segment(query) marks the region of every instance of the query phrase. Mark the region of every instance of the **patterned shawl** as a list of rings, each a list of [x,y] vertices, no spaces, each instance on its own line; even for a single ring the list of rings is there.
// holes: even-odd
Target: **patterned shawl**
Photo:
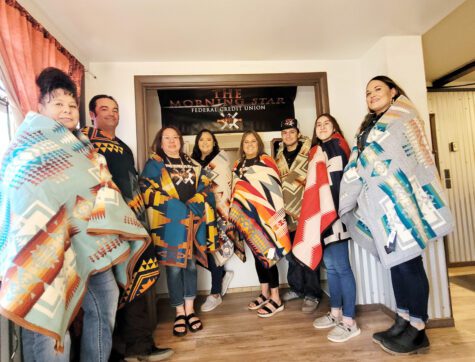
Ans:
[[[18,130],[3,160],[0,173],[0,276],[3,280],[0,291],[0,313],[21,326],[55,338],[59,350],[67,329],[81,305],[89,276],[97,272],[106,270],[123,261],[115,270],[118,281],[124,287],[129,284],[137,257],[148,245],[149,235],[123,200],[117,187],[112,181],[104,158],[96,152],[86,137],[78,131],[77,137],[62,125],[51,119],[35,113],[29,113]]]
[[[81,130],[83,134],[87,136],[97,151],[106,158],[108,168],[112,176],[112,179],[120,190],[123,197],[127,204],[134,212],[137,218],[147,230],[148,228],[148,222],[144,203],[138,183],[138,176],[135,167],[133,154],[129,147],[122,141],[116,137],[112,139],[99,129],[90,127],[86,127]],[[126,290],[122,289],[119,304],[120,306],[133,300],[142,294],[155,284],[159,276],[160,271],[157,258],[156,257],[153,243],[150,243],[138,259],[135,266],[131,282]]]
[[[448,234],[453,228],[453,219],[446,202],[444,194],[424,131],[423,124],[413,104],[405,96],[400,96],[378,121],[370,132],[367,139],[365,149],[359,154],[355,146],[352,151],[341,186],[339,212],[353,239],[378,257],[384,267],[389,268],[420,255],[428,242]]]
[[[339,185],[344,165],[348,159],[349,151],[347,143],[339,133],[334,133],[332,138],[321,146],[317,145],[310,149],[307,179],[298,226],[293,245],[292,252],[296,258],[313,270],[317,268],[321,260],[322,254],[322,245],[321,241],[324,231],[326,236],[324,240],[325,244],[348,238],[336,212],[335,201],[338,197]]]
[[[214,195],[214,203],[211,207],[216,210],[216,214],[218,230],[218,238],[215,238],[214,235],[208,235],[207,246],[209,252],[216,252],[228,238],[226,232],[229,215],[231,192],[232,175],[229,160],[226,152],[222,150],[209,162],[207,166],[203,168],[203,171],[211,182],[211,189]]]
[[[277,166],[272,158],[267,155],[261,155],[258,163],[250,167],[241,179],[237,171],[238,162],[235,163],[233,170],[233,185],[232,200],[229,219],[232,225],[227,235],[232,235],[235,242],[235,252],[238,257],[245,261],[244,241],[265,267],[270,267],[277,263],[282,257],[290,251],[291,245],[285,217],[281,183]]]
[[[213,239],[210,243],[214,243],[217,236],[217,230],[214,210],[210,207],[205,208],[205,202],[215,203],[213,193],[209,192],[210,181],[201,171],[201,167],[195,163],[194,170],[198,180],[196,187],[196,194],[185,202],[181,201],[176,189],[161,157],[154,153],[146,164],[140,178],[140,185],[143,195],[150,225],[150,230],[160,264],[185,268],[189,259],[196,257],[197,261],[207,267],[207,235]]]
[[[310,139],[306,137],[302,137],[299,141],[303,142],[301,149],[290,167],[288,165],[284,155],[284,147],[283,143],[280,147],[276,157],[276,162],[280,172],[282,181],[282,186],[285,209],[289,231],[294,231],[297,227],[297,223],[301,209],[307,173],[308,163],[308,154],[311,147],[311,143]]]

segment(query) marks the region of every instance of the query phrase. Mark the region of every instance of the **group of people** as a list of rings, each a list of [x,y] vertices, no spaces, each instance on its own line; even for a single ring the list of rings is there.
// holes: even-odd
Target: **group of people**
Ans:
[[[40,90],[39,113],[28,113],[3,160],[0,173],[0,278],[0,312],[21,326],[25,361],[69,361],[71,346],[68,328],[81,307],[83,311],[83,331],[79,354],[82,361],[108,361],[112,352],[128,361],[157,361],[173,355],[171,348],[159,348],[153,341],[155,297],[153,286],[159,276],[159,265],[165,266],[170,303],[176,313],[172,333],[178,338],[205,328],[194,307],[197,292],[197,263],[211,271],[211,290],[200,310],[207,313],[220,305],[234,273],[223,268],[232,254],[246,261],[245,244],[252,251],[261,291],[246,307],[266,319],[284,310],[284,302],[302,298],[302,312],[313,313],[321,300],[320,269],[322,259],[327,272],[330,295],[330,311],[312,322],[316,329],[331,328],[327,338],[334,342],[344,342],[361,334],[355,320],[356,286],[349,255],[349,243],[356,242],[374,254],[390,272],[397,308],[396,321],[388,330],[373,334],[373,340],[391,354],[410,354],[426,350],[430,345],[425,331],[429,286],[421,255],[428,242],[449,233],[453,224],[418,113],[402,89],[387,76],[374,77],[366,87],[368,113],[359,130],[351,151],[335,118],[329,114],[318,115],[311,139],[301,135],[297,119],[289,118],[281,122],[282,145],[274,158],[266,154],[261,136],[253,130],[243,132],[237,160],[232,167],[212,130],[198,132],[191,156],[183,152],[184,142],[178,127],[161,127],[152,144],[152,153],[139,177],[131,150],[115,134],[119,119],[119,104],[107,94],[93,97],[88,105],[93,126],[77,130],[79,117],[76,86],[64,72],[49,67],[36,79]],[[277,263],[285,257],[289,260],[288,279],[290,290],[280,297]]]

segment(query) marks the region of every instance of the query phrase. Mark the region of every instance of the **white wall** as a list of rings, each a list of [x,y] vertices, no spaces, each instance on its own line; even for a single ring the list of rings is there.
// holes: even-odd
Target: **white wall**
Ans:
[[[330,101],[330,109],[345,128],[348,123],[359,122],[364,111],[364,105],[354,96],[355,92],[362,92],[358,89],[359,81],[359,63],[355,61],[284,61],[274,62],[180,62],[134,63],[90,63],[91,71],[97,78],[86,75],[86,99],[89,99],[96,94],[101,93],[111,94],[118,100],[121,114],[121,123],[117,131],[119,136],[135,151],[136,147],[135,110],[134,75],[187,75],[210,74],[242,74],[263,73],[310,72],[327,71]],[[300,119],[302,132],[310,134],[312,132],[314,119]]]

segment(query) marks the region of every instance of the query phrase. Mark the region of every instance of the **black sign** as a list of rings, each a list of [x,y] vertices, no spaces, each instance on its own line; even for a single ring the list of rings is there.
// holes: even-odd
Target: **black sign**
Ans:
[[[178,127],[183,135],[195,135],[202,129],[206,128],[216,133],[234,133],[248,130],[265,131],[278,131],[282,120],[294,117],[294,104],[297,88],[293,87],[228,88],[179,90],[157,90],[161,107],[162,125],[173,125]]]

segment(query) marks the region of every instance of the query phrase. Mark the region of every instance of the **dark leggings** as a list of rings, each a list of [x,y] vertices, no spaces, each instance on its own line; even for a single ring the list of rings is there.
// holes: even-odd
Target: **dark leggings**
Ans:
[[[222,290],[222,285],[223,277],[225,272],[223,266],[217,266],[214,257],[210,254],[208,252],[208,268],[211,274],[211,277],[212,285],[210,294],[221,294]]]
[[[256,269],[259,281],[262,284],[269,284],[270,288],[278,288],[279,286],[279,278],[277,266],[275,265],[270,268],[267,268],[264,266],[262,264],[256,256],[254,256]]]
[[[422,257],[420,256],[398,265],[391,268],[391,276],[396,303],[396,305],[399,311],[409,313],[411,320],[426,322],[428,318],[429,283],[423,265]]]

